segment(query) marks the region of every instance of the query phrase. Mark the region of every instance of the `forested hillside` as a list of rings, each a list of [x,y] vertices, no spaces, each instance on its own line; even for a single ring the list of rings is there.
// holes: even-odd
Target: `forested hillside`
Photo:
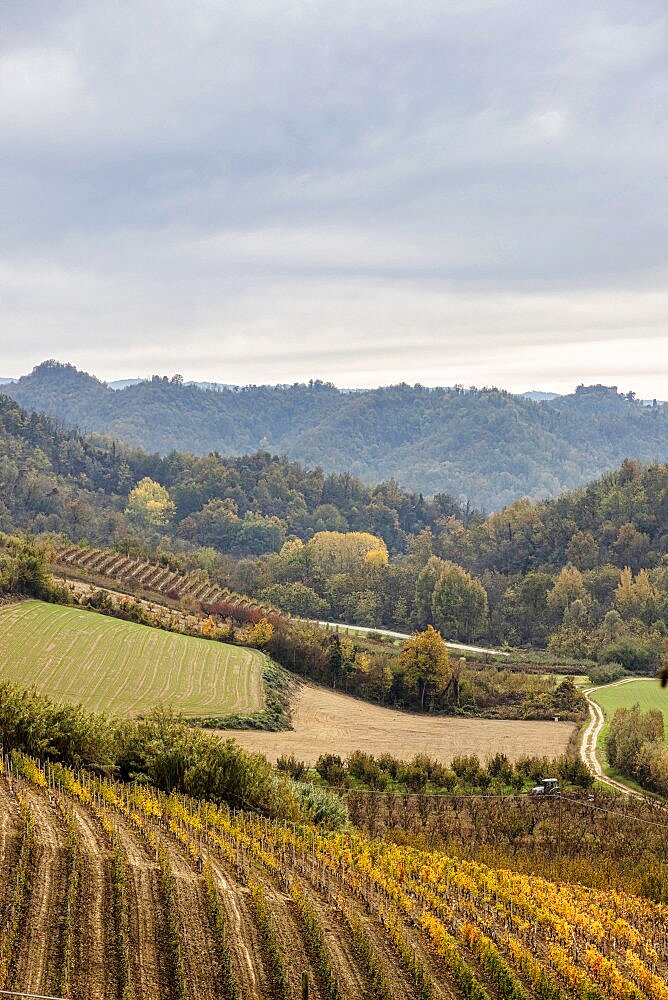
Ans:
[[[140,536],[144,544],[154,544],[163,535],[176,536],[184,547],[210,546],[236,556],[277,551],[289,535],[307,539],[319,530],[369,531],[381,534],[391,551],[404,550],[409,536],[427,528],[436,530],[446,516],[473,518],[473,512],[462,511],[449,495],[439,495],[427,503],[421,495],[405,491],[392,482],[369,486],[347,473],[325,475],[321,469],[308,469],[264,451],[236,458],[173,453],[163,458],[102,439],[94,439],[63,428],[52,418],[23,411],[14,401],[0,395],[0,530],[63,531],[75,542],[85,538],[97,544],[108,544],[127,536]],[[169,517],[144,519],[140,489],[135,506],[126,508],[131,487],[148,478],[168,491]]]
[[[523,500],[487,518],[442,517],[434,528],[409,536],[404,553],[379,552],[383,539],[321,531],[306,542],[288,540],[279,553],[241,562],[233,573],[243,566],[246,590],[289,611],[324,616],[365,625],[410,629],[432,623],[449,639],[546,646],[556,655],[618,662],[631,669],[651,671],[660,661],[668,628],[668,465],[642,465],[627,459],[620,469],[581,489],[536,505]]]
[[[404,385],[350,393],[320,382],[283,387],[253,386],[237,389],[207,390],[185,385],[180,377],[160,377],[116,390],[68,365],[46,362],[4,390],[29,410],[48,412],[69,426],[110,435],[145,450],[166,454],[173,450],[234,455],[266,449],[326,470],[347,471],[369,482],[393,478],[408,488],[427,494],[446,492],[481,509],[495,510],[525,495],[535,499],[554,496],[616,466],[627,456],[647,460],[668,458],[668,407],[646,407],[634,399],[601,386],[581,388],[573,395],[538,402],[495,389],[435,389]]]
[[[390,482],[370,487],[350,475],[325,474],[263,452],[234,459],[173,453],[163,458],[59,429],[49,418],[26,415],[13,401],[0,398],[0,530],[24,529],[117,548],[135,556],[158,557],[180,572],[201,569],[216,583],[294,614],[409,630],[432,622],[450,639],[546,645],[562,656],[611,658],[640,670],[652,669],[660,659],[668,623],[668,466],[630,461],[586,487],[534,505],[523,499],[486,518],[474,511],[462,509],[445,493],[429,501]]]

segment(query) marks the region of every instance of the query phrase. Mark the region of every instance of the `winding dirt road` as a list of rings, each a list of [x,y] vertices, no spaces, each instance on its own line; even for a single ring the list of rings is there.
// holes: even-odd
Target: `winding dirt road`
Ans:
[[[597,780],[627,795],[641,799],[647,798],[643,794],[636,791],[621,782],[610,777],[604,772],[596,753],[597,744],[600,733],[605,723],[605,718],[602,708],[589,696],[602,687],[615,687],[640,679],[635,677],[627,677],[608,685],[603,685],[586,689],[583,693],[587,701],[590,714],[590,720],[584,732],[580,748],[580,755],[584,764]]]

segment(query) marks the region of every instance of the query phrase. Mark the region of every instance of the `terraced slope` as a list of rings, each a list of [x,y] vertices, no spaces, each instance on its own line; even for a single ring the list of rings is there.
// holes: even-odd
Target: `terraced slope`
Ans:
[[[264,706],[262,678],[263,656],[255,650],[175,634],[82,610],[34,601],[27,601],[0,608],[0,679],[32,686],[59,701],[82,704],[90,710],[110,712],[117,715],[143,714],[158,703],[169,704],[190,717],[254,712]]]
[[[668,922],[663,908],[632,896],[562,885],[425,852],[370,841],[356,833],[324,833],[316,828],[295,826],[155,792],[143,786],[129,788],[55,767],[43,772],[34,761],[14,755],[11,775],[0,776],[0,872],[13,874],[0,879],[0,989],[29,987],[44,994],[58,988],[63,996],[184,1000],[283,1000],[302,996],[305,982],[310,1000],[457,1000],[486,1000],[662,998],[668,996]]]
[[[178,600],[186,597],[207,604],[214,604],[226,598],[230,592],[212,584],[205,575],[200,573],[179,574],[160,564],[142,560],[136,560],[108,549],[83,548],[71,545],[56,550],[53,554],[54,567],[61,571],[80,572],[87,577],[98,577],[113,583],[121,582],[124,587],[139,588],[149,593],[160,594]]]

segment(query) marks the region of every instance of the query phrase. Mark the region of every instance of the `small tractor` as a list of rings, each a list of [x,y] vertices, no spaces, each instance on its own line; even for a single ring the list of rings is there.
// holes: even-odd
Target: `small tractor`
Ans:
[[[533,796],[552,797],[557,797],[560,793],[558,778],[544,778],[539,785],[533,787],[530,794]]]

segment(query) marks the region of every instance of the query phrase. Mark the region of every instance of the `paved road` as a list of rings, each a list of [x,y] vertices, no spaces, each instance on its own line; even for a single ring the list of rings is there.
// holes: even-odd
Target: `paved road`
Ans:
[[[317,624],[330,628],[357,632],[365,634],[371,633],[399,639],[410,639],[412,635],[404,633],[378,628],[372,628],[325,621],[318,621]],[[446,645],[450,648],[471,652],[508,657],[509,653],[503,651],[453,642],[446,640]]]
[[[609,687],[618,686],[641,678],[630,677],[617,681],[612,684],[589,688],[583,691],[588,704],[590,715],[590,720],[584,733],[580,749],[581,758],[588,769],[599,781],[627,795],[642,799],[646,797],[622,783],[606,775],[598,759],[596,752],[598,738],[605,722],[605,718],[602,708],[589,695],[603,687]],[[648,682],[653,679],[647,678]]]

